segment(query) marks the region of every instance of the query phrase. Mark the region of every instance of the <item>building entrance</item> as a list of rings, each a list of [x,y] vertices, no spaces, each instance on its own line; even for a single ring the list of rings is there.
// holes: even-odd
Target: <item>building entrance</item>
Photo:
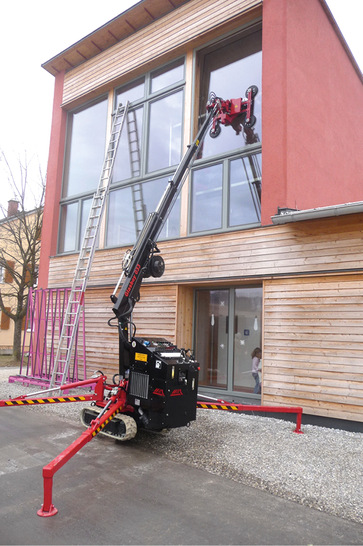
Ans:
[[[251,373],[251,353],[257,347],[261,347],[262,291],[262,286],[249,286],[245,287],[210,290],[201,289],[196,291],[195,353],[200,366],[199,383],[201,387],[222,390],[232,394],[237,392],[252,393],[255,382]]]

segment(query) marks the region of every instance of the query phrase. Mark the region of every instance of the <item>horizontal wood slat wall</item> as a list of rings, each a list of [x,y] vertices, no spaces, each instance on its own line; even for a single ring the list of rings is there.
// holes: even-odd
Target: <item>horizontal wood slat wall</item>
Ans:
[[[160,280],[144,280],[140,303],[135,307],[134,318],[140,335],[155,335],[165,337],[189,348],[192,338],[193,288],[204,281],[210,285],[249,282],[253,279],[260,279],[264,282],[263,404],[301,405],[306,413],[330,417],[363,421],[363,214],[347,216],[243,231],[160,242],[159,246],[166,263],[166,272]],[[117,367],[117,333],[108,328],[107,321],[112,315],[112,306],[109,297],[120,273],[124,249],[97,250],[87,293],[87,362],[92,370],[98,368],[100,362],[114,371]],[[50,265],[50,287],[65,287],[71,284],[78,255],[52,257]]]
[[[113,85],[124,76],[142,66],[169,53],[175,55],[186,52],[180,49],[184,44],[188,44],[189,49],[195,46],[194,40],[200,41],[217,26],[221,32],[226,24],[241,25],[241,18],[257,7],[262,6],[262,0],[191,0],[177,9],[152,23],[84,63],[66,73],[64,85],[63,104],[65,105],[96,90],[103,91],[109,86]]]
[[[110,299],[110,291],[106,289],[89,289],[86,293],[85,315],[86,349],[87,372],[89,377],[96,370],[100,369],[110,377],[118,371],[118,335],[117,328],[108,326],[108,320],[114,316]],[[176,315],[177,291],[175,286],[159,287],[152,286],[148,287],[142,287],[140,305],[135,307],[133,319],[137,327],[136,336],[163,337],[175,343],[176,339]],[[112,321],[115,326],[116,321]]]
[[[263,403],[303,406],[305,413],[337,418],[361,421],[363,417],[363,275],[293,279],[281,279],[264,282],[264,332],[263,355]]]
[[[158,244],[166,264],[165,275],[157,283],[174,282],[196,282],[206,280],[213,281],[256,277],[263,278],[280,275],[289,275],[356,270],[363,270],[363,214],[357,214],[344,217],[294,224],[204,236],[184,238],[176,241],[163,241]],[[105,285],[114,286],[121,272],[122,258],[126,249],[101,250],[96,252],[89,283],[96,286]],[[63,287],[71,284],[76,264],[77,255],[53,257],[50,262],[49,287]]]

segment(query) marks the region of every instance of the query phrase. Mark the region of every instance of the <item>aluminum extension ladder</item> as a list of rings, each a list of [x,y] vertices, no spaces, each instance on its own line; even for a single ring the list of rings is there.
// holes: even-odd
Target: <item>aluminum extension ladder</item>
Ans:
[[[136,114],[136,110],[131,110],[127,118],[127,129],[130,159],[131,175],[133,179],[141,176],[141,163],[138,132]],[[143,190],[142,184],[136,183],[131,186],[136,236],[136,239],[143,228],[146,218],[146,208],[144,203]]]
[[[101,216],[104,210],[112,178],[113,168],[118,146],[123,128],[125,119],[128,115],[129,102],[124,106],[120,103],[114,116],[110,138],[98,187],[93,197],[89,215],[73,280],[62,327],[50,382],[50,387],[60,384],[62,385],[66,382],[74,345],[77,334],[80,315],[84,301],[84,297],[95,251]]]

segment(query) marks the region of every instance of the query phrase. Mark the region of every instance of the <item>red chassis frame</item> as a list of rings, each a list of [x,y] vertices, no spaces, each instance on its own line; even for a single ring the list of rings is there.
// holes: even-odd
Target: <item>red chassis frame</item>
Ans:
[[[134,412],[134,407],[127,405],[127,392],[128,382],[123,380],[117,385],[110,385],[106,383],[107,377],[102,374],[97,377],[56,387],[47,391],[67,391],[74,388],[94,385],[94,393],[86,395],[76,395],[36,398],[27,398],[40,392],[33,393],[6,400],[0,400],[0,407],[20,407],[44,404],[93,401],[103,408],[100,414],[93,420],[88,428],[69,446],[51,462],[43,467],[43,480],[44,498],[43,503],[37,514],[42,517],[49,517],[55,515],[58,511],[52,503],[53,475],[85,445],[90,441],[120,412]],[[301,433],[302,407],[261,406],[237,404],[218,399],[211,401],[197,401],[197,407],[203,409],[213,409],[240,412],[252,411],[257,412],[292,413],[297,415],[295,433]],[[108,397],[105,399],[105,391],[108,391]]]

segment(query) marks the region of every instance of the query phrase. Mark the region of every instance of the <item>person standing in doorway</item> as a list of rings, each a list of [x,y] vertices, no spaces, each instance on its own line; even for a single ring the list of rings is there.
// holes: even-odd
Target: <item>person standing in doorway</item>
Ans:
[[[262,352],[260,348],[256,347],[253,351],[251,355],[252,359],[252,375],[255,380],[255,383],[254,394],[260,394],[261,392],[261,385],[259,377],[259,372],[261,369],[261,364]]]

